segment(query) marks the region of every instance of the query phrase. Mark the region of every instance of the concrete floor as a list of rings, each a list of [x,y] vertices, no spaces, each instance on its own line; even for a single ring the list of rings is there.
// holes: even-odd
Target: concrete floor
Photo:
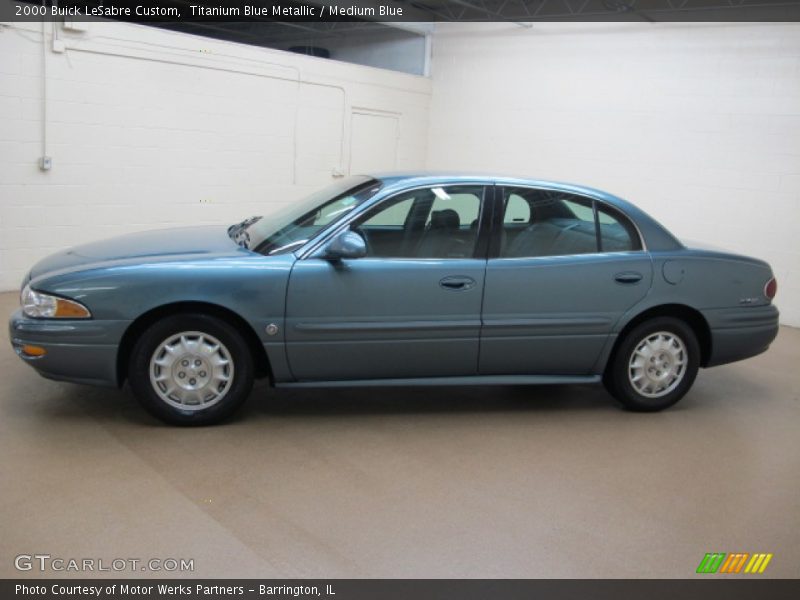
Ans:
[[[276,392],[261,385],[236,420],[215,428],[180,429],[164,426],[143,413],[129,393],[45,381],[18,360],[8,345],[5,329],[0,344],[0,577],[17,577],[12,558],[21,553],[45,553],[64,558],[194,558],[196,577],[691,577],[706,552],[774,552],[765,576],[800,577],[800,331],[784,327],[769,353],[745,362],[701,372],[692,392],[677,407],[657,415],[622,412],[600,387],[461,388]],[[16,303],[16,294],[0,294],[0,314],[8,315]]]

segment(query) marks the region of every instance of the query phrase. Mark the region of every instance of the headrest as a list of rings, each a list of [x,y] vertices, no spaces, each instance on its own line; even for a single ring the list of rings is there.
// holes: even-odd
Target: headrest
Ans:
[[[452,209],[445,209],[438,211],[433,211],[431,214],[431,229],[458,229],[460,226],[460,219],[458,213]]]

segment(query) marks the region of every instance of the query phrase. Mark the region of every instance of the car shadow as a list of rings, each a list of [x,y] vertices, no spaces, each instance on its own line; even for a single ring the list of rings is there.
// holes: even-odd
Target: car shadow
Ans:
[[[483,413],[517,411],[523,412],[608,410],[617,408],[615,402],[601,386],[587,386],[551,385],[529,386],[451,386],[419,387],[363,387],[324,389],[307,388],[303,389],[256,389],[249,399],[239,418],[258,416],[330,416],[453,413]],[[261,401],[265,393],[265,401]]]
[[[616,400],[608,394],[602,385],[549,385],[314,388],[292,389],[271,388],[266,381],[259,381],[255,386],[243,408],[226,422],[230,425],[260,419],[319,416],[324,417],[343,417],[381,415],[470,414],[511,412],[553,414],[561,412],[594,414],[623,410]],[[95,418],[105,421],[125,421],[145,426],[161,426],[160,422],[142,409],[127,387],[121,390],[48,382],[46,389],[37,387],[36,402],[32,405],[25,399],[4,408],[16,412],[29,411],[34,406],[39,415],[61,420]],[[688,396],[672,408],[668,412],[705,409],[728,403],[732,391],[749,398],[758,397],[764,392],[758,383],[727,367],[721,381],[715,381],[715,371],[703,373]]]
[[[328,417],[342,417],[378,415],[457,414],[509,412],[610,411],[619,410],[619,404],[599,385],[484,386],[376,387],[281,389],[271,387],[265,382],[258,382],[245,404],[227,423],[234,424],[255,419],[284,418],[317,416]],[[40,417],[64,421],[94,418],[104,421],[125,421],[144,426],[160,426],[160,422],[151,416],[140,406],[127,386],[122,390],[49,382],[46,389],[41,387],[34,404],[27,401],[16,402],[5,408],[14,412],[29,412],[33,407]]]

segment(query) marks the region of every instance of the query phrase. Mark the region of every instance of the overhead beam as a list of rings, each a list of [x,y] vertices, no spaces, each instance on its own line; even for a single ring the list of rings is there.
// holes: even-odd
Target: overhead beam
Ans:
[[[435,24],[431,22],[384,22],[378,22],[385,26],[403,30],[421,35],[427,35],[435,32]]]

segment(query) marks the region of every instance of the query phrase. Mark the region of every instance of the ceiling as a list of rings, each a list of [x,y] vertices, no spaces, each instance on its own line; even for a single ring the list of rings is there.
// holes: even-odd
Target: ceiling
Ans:
[[[242,17],[151,23],[160,27],[219,39],[280,49],[303,47],[326,48],[345,40],[368,44],[370,40],[379,40],[399,30],[418,36],[431,32],[436,22],[473,21],[502,21],[514,23],[521,27],[534,28],[537,22],[558,21],[618,21],[641,22],[676,21],[800,21],[800,0],[380,0],[341,0],[340,4],[362,9],[382,5],[403,11],[402,20],[387,21],[387,17],[373,16],[358,16],[340,21],[314,19],[302,21]],[[187,14],[189,4],[219,6],[215,0],[165,0],[171,4],[183,7],[182,13]],[[283,4],[295,6],[301,5],[321,7],[323,0],[285,0]],[[248,4],[272,7],[273,0],[249,0]]]
[[[317,40],[383,30],[387,25],[424,33],[417,23],[464,21],[507,21],[526,26],[542,21],[721,21],[767,21],[800,19],[800,0],[380,0],[352,0],[341,3],[360,8],[373,7],[379,4],[403,10],[403,22],[386,23],[387,17],[353,17],[351,21],[340,22],[313,20],[304,22],[296,21],[253,19],[219,20],[215,22],[185,21],[161,25],[174,29],[253,44],[275,47],[296,42],[308,43]],[[214,3],[201,0],[170,0],[175,5]],[[320,6],[320,0],[295,0],[292,5]],[[249,4],[271,6],[272,0],[250,0]]]

